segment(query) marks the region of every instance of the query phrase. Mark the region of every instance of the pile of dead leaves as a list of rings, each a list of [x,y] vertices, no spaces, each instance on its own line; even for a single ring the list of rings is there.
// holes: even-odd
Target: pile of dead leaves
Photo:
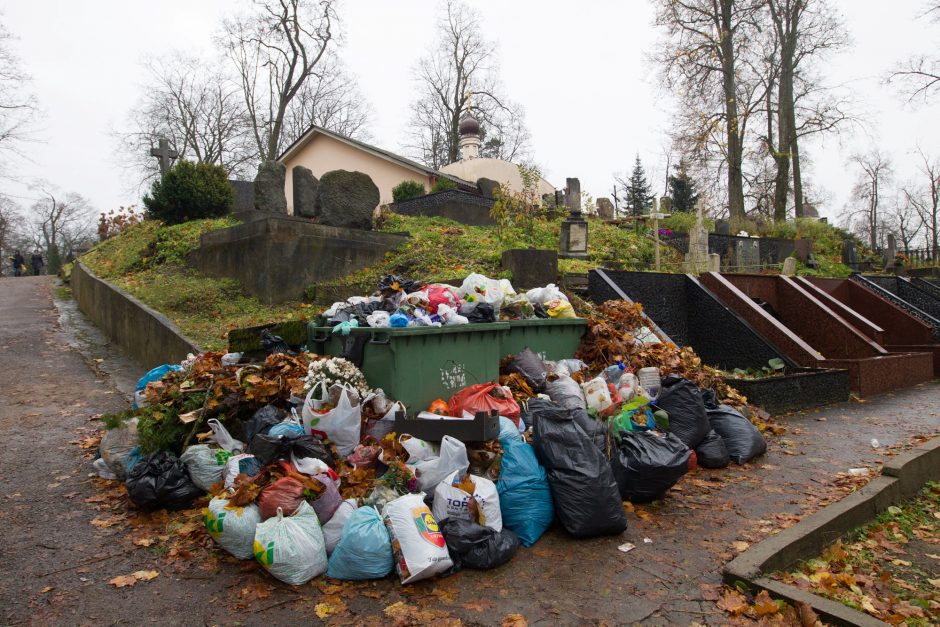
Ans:
[[[795,570],[778,576],[784,582],[865,612],[889,624],[940,624],[940,484],[930,484],[920,498],[898,506],[892,506],[874,523],[855,532],[831,546],[819,558],[806,561]]]
[[[763,590],[755,595],[751,595],[734,588],[726,587],[721,594],[716,603],[717,607],[727,613],[732,617],[740,617],[742,623],[746,619],[757,620],[760,624],[783,625],[800,625],[804,627],[813,627],[822,626],[822,622],[810,606],[799,602],[795,608],[782,600],[773,600],[767,591]],[[732,620],[727,622],[734,624],[739,621]]]
[[[653,323],[644,315],[641,304],[618,300],[610,300],[594,308],[588,320],[588,327],[576,356],[587,364],[592,372],[599,372],[620,360],[635,371],[645,367],[658,367],[662,375],[677,374],[693,382],[699,387],[713,390],[721,402],[737,407],[746,406],[747,399],[727,384],[721,372],[704,364],[690,347],[679,348],[674,344],[663,341],[655,332]],[[656,336],[659,341],[654,343],[641,341],[648,335]]]

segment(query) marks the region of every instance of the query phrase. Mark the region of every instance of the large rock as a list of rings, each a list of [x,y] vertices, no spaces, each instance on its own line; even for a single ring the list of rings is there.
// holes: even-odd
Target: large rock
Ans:
[[[310,169],[299,165],[292,168],[293,206],[293,211],[295,216],[311,218],[317,217],[316,208],[316,199],[319,188],[319,182]]]
[[[260,164],[254,183],[255,208],[261,211],[283,214],[287,214],[287,205],[285,191],[286,165],[275,161],[265,161]]]
[[[370,177],[362,172],[354,171],[336,170],[325,173],[320,179],[315,208],[318,223],[323,225],[367,230],[371,230],[373,212],[380,199],[379,190]]]
[[[486,178],[479,178],[477,181],[477,185],[483,197],[493,199],[495,191],[499,186],[497,181]]]

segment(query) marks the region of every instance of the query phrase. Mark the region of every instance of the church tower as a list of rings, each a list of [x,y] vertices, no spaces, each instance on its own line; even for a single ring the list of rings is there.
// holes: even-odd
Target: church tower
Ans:
[[[469,111],[460,121],[458,126],[459,138],[459,146],[461,161],[479,158],[480,153],[481,140],[480,135],[481,126],[479,122]]]

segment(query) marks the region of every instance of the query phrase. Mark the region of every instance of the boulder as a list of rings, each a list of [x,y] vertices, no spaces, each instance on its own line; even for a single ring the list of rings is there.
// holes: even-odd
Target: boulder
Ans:
[[[317,218],[316,207],[316,199],[319,187],[319,182],[310,169],[299,165],[292,168],[293,206],[293,212],[295,216],[310,218]]]
[[[320,180],[315,206],[316,223],[323,225],[368,230],[372,229],[373,211],[379,203],[380,197],[378,188],[367,174],[356,171],[335,170],[325,173]]]
[[[486,178],[481,178],[477,180],[477,185],[482,195],[486,198],[494,199],[494,192],[499,186],[499,182]]]
[[[255,206],[257,210],[276,213],[287,214],[287,205],[285,191],[286,165],[275,161],[265,161],[260,164],[254,183]]]

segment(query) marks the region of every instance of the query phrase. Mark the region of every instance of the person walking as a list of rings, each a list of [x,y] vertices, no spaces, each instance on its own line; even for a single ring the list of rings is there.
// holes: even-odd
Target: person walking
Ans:
[[[14,253],[10,260],[13,266],[14,276],[18,277],[22,276],[22,271],[25,263],[25,259],[21,252],[17,248]]]
[[[33,275],[36,276],[41,275],[44,267],[44,261],[41,253],[39,250],[35,250],[31,256],[31,264],[33,271]]]

